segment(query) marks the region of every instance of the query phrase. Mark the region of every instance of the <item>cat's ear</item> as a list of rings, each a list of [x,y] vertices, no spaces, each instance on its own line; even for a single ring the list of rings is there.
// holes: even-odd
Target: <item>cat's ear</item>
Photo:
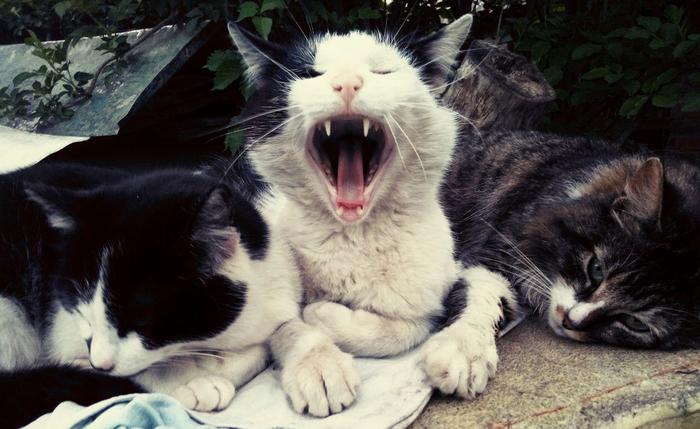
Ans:
[[[53,187],[40,184],[34,184],[26,187],[24,191],[28,200],[40,208],[45,215],[50,226],[54,229],[61,232],[69,232],[75,228],[75,220],[67,212],[65,208],[67,202],[71,197],[68,192],[63,191]]]
[[[431,85],[435,87],[442,85],[446,82],[452,71],[453,66],[469,33],[474,18],[470,14],[466,14],[458,19],[430,35],[411,43],[411,47],[418,61],[418,66],[422,68],[422,74],[427,77]]]
[[[246,67],[246,76],[249,82],[255,86],[260,87],[264,80],[265,70],[276,65],[283,51],[281,47],[275,44],[263,39],[239,26],[235,23],[230,21],[228,24],[228,31],[241,56]]]
[[[235,227],[235,205],[231,191],[225,185],[219,185],[210,190],[201,203],[197,211],[193,234],[193,239],[211,250],[210,256],[217,260],[232,256],[235,252],[240,235]]]
[[[638,231],[640,227],[649,227],[661,230],[661,216],[663,204],[664,172],[662,163],[659,158],[648,158],[627,180],[624,191],[624,195],[616,199],[613,204],[613,215],[620,226],[629,231]]]

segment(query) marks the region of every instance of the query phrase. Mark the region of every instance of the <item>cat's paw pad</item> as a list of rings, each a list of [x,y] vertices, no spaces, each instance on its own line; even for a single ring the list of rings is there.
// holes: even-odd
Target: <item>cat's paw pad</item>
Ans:
[[[453,333],[438,333],[426,342],[423,348],[423,367],[429,382],[433,387],[439,389],[443,394],[454,395],[467,399],[474,399],[485,390],[488,380],[495,375],[498,359],[494,334],[467,330],[458,336]]]
[[[352,356],[343,352],[333,344],[329,342],[314,347],[297,362],[288,366],[282,370],[281,379],[283,387],[290,399],[294,410],[299,413],[307,412],[314,416],[323,417],[340,412],[352,404],[356,397],[360,379],[355,367]]]
[[[352,310],[342,304],[325,301],[321,301],[308,304],[303,311],[303,318],[306,323],[317,327],[335,339],[342,330],[351,323],[352,314]]]
[[[221,376],[212,375],[194,378],[185,385],[180,386],[173,391],[171,395],[185,407],[192,410],[208,412],[220,410],[225,408],[229,405],[235,394],[235,388],[231,381]]]

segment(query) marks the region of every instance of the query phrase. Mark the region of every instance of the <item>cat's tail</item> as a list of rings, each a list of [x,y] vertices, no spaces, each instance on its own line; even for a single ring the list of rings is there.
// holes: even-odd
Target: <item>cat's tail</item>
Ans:
[[[88,405],[118,395],[144,392],[143,388],[130,380],[68,366],[34,368],[9,372],[0,372],[0,427],[17,428],[24,426],[46,413],[53,411],[56,406],[64,401],[71,401],[83,405]]]

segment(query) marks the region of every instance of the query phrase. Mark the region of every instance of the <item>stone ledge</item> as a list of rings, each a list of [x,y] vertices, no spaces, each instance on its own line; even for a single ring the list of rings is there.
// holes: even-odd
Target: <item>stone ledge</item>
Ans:
[[[537,321],[526,321],[499,342],[500,368],[496,378],[490,382],[485,394],[474,402],[464,402],[450,398],[435,396],[411,428],[542,428],[633,428],[700,427],[700,402],[700,351],[688,350],[675,352],[630,350],[598,345],[576,343],[557,337]]]

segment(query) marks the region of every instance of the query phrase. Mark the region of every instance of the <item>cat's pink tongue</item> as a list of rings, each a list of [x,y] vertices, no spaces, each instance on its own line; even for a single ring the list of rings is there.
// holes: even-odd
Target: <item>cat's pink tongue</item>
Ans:
[[[346,221],[353,221],[358,219],[361,215],[365,204],[364,197],[364,176],[362,150],[362,146],[360,142],[354,142],[347,140],[339,142],[339,151],[337,181],[337,194],[336,205],[338,210],[338,214]]]

